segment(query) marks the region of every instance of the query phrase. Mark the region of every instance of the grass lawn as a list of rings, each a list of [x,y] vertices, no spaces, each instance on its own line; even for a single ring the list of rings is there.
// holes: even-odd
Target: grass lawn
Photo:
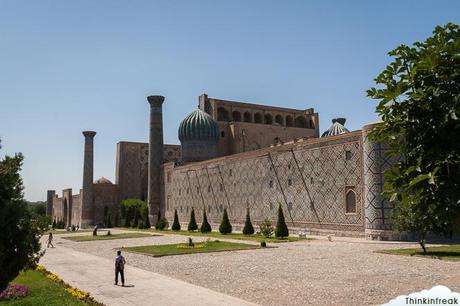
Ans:
[[[68,294],[63,287],[56,283],[47,279],[44,274],[33,270],[28,270],[22,273],[11,283],[26,285],[29,289],[29,294],[25,297],[14,300],[0,301],[0,305],[25,305],[35,306],[39,305],[56,306],[66,305],[70,306],[77,305],[89,305]]]
[[[435,258],[439,259],[456,261],[460,261],[460,244],[445,246],[433,247],[428,247],[425,255],[421,249],[422,248],[412,249],[402,249],[388,250],[380,251],[381,253],[390,254],[412,256],[418,256]]]
[[[44,232],[46,233],[43,235],[49,235],[50,232],[54,235],[69,234],[75,234],[85,232],[91,232],[94,230],[88,229],[81,229],[77,231],[76,231],[58,230]]]
[[[191,232],[184,230],[179,231],[165,230],[162,231],[151,228],[152,229],[139,229],[123,228],[121,229],[130,230],[144,231],[165,234],[172,234],[190,236],[197,236],[214,238],[219,239],[228,239],[243,240],[256,241],[260,242],[261,241],[265,241],[268,243],[273,243],[292,242],[302,240],[312,240],[312,238],[304,238],[294,237],[278,238],[274,237],[266,238],[262,236],[258,235],[245,235],[241,233],[233,233],[224,235],[219,232],[214,231],[209,233],[202,233],[198,231]]]
[[[82,236],[78,236],[62,237],[62,239],[73,240],[71,241],[81,242],[85,241],[104,240],[122,239],[135,238],[148,237],[159,236],[159,235],[144,233],[122,233],[120,234],[112,234],[110,235],[100,234],[97,236],[90,235]]]
[[[214,252],[227,251],[242,250],[251,249],[256,249],[261,248],[257,245],[253,245],[241,243],[235,243],[220,241],[210,241],[208,242],[203,242],[195,243],[195,247],[191,248],[186,244],[151,245],[145,246],[140,246],[123,248],[124,251],[139,253],[150,255],[156,257],[185,254],[202,253]]]

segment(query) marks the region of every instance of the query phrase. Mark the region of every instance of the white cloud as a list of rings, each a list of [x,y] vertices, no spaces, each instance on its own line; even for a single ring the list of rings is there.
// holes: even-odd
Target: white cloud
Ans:
[[[418,305],[460,305],[460,293],[452,292],[449,288],[445,286],[440,285],[432,288],[428,290],[423,290],[419,292],[412,293],[408,295],[401,295],[382,306],[395,306]]]

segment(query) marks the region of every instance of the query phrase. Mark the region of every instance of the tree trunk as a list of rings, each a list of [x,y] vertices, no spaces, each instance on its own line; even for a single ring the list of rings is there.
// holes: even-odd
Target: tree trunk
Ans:
[[[424,254],[428,253],[427,252],[426,247],[425,234],[423,233],[424,234],[420,234],[419,243],[422,249]]]

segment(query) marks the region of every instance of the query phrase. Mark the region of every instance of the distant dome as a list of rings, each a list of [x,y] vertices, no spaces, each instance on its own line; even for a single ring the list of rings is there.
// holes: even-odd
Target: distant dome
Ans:
[[[98,179],[93,183],[98,184],[112,184],[112,182],[106,178],[104,177],[102,177]]]
[[[214,158],[218,156],[219,131],[219,127],[216,121],[206,113],[199,109],[197,109],[183,119],[178,130],[178,136],[181,142],[182,162],[190,162],[206,160]]]
[[[325,131],[322,135],[322,137],[325,137],[337,135],[349,132],[349,130],[348,129],[344,127],[346,120],[345,118],[334,118],[336,119],[332,119],[332,124],[329,128],[329,129]]]
[[[197,109],[185,117],[182,121],[179,127],[178,134],[179,139],[181,142],[186,141],[203,141],[218,142],[219,138],[219,128],[217,123],[211,116],[199,109]]]

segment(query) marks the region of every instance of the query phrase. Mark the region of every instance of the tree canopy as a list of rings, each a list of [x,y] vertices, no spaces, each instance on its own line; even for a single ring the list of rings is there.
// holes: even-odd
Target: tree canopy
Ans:
[[[39,239],[43,230],[32,220],[31,215],[26,202],[23,197],[23,188],[22,179],[19,173],[21,169],[23,161],[23,155],[19,153],[12,157],[6,156],[0,160],[0,265],[1,269],[0,278],[0,291],[4,290],[10,281],[14,279],[22,269],[33,266],[38,262],[40,247]]]
[[[422,248],[427,233],[449,234],[458,227],[460,214],[460,30],[458,25],[450,23],[435,28],[432,36],[421,42],[416,42],[411,46],[402,45],[388,53],[394,59],[375,80],[377,87],[368,90],[368,96],[379,101],[376,110],[383,121],[370,135],[370,139],[389,144],[388,156],[400,157],[398,162],[385,172],[384,194],[395,206],[393,218],[396,229],[420,233]]]

